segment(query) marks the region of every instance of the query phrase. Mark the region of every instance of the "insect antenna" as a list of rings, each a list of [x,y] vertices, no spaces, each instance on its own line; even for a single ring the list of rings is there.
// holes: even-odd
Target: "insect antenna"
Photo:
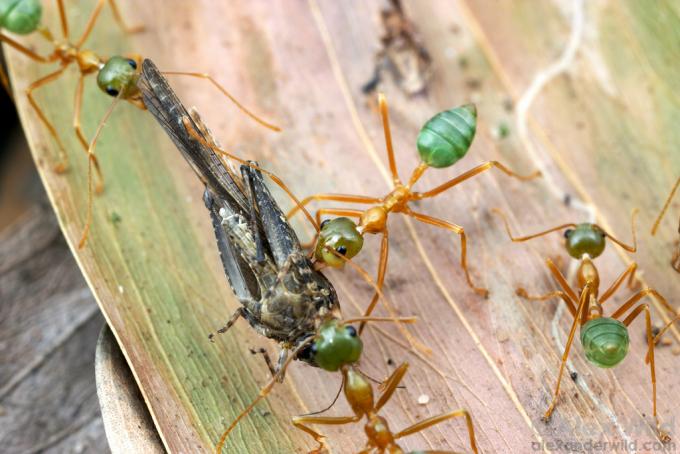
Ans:
[[[370,381],[377,384],[380,390],[384,385],[385,385],[386,381],[377,379],[369,375],[364,371],[357,367],[354,367],[355,370],[364,377]],[[406,389],[406,385],[400,385],[395,388],[402,389]]]
[[[508,221],[506,216],[500,209],[496,208],[492,208],[491,211],[497,215],[503,220],[506,232],[510,239],[514,242],[522,242],[530,240],[538,237],[543,236],[556,231],[560,231],[564,229],[569,227],[573,228],[577,227],[575,223],[566,223],[531,235],[520,237],[514,237],[511,232]]]
[[[290,364],[304,348],[315,340],[314,336],[310,336],[298,345],[288,357],[279,370],[259,392],[259,394],[234,420],[221,436],[215,448],[217,454],[221,453],[224,445],[228,436],[240,421],[251,412],[257,403],[258,403],[269,394],[274,386],[285,372],[285,371]]]
[[[635,224],[635,218],[639,211],[637,208],[632,210],[631,219],[631,227],[633,242],[632,246],[627,245],[614,237],[608,233],[605,235],[615,243],[624,249],[630,252],[636,252],[637,248],[637,244]],[[598,226],[603,232],[605,230]]]
[[[96,147],[96,143],[105,125],[116,106],[121,99],[122,90],[114,99],[110,106],[101,120],[97,128],[94,136],[90,144],[87,152],[88,158],[88,193],[87,212],[86,223],[82,233],[78,245],[79,250],[84,247],[87,240],[92,218],[93,198],[92,166],[94,159],[94,152]]]
[[[418,321],[418,317],[414,316],[408,317],[378,317],[370,316],[368,317],[357,317],[346,319],[341,322],[344,324],[350,324],[358,322],[387,322],[409,324],[414,323]]]
[[[381,289],[374,281],[366,270],[349,258],[341,254],[334,249],[328,246],[324,248],[351,266],[356,272],[360,274],[365,281],[376,291],[388,312],[392,318],[397,318],[397,313],[390,301],[385,296]],[[409,331],[399,323],[397,326],[412,347],[428,355],[432,353],[432,350],[428,347],[415,339]]]
[[[329,410],[333,407],[339,398],[340,395],[344,387],[345,382],[345,378],[343,374],[341,383],[335,396],[331,404],[324,408],[324,409],[308,413],[301,415],[302,416],[311,416],[327,412]]]
[[[162,71],[161,73],[165,75],[173,75],[186,76],[208,80],[213,85],[235,105],[239,110],[261,125],[276,132],[280,132],[281,128],[262,119],[248,109],[242,104],[220,84],[208,74],[195,72],[171,71]]]
[[[676,182],[671,191],[667,199],[666,200],[662,209],[654,223],[651,232],[652,236],[655,235],[659,225],[670,205],[672,199],[673,199],[674,195],[680,186],[680,176]]]

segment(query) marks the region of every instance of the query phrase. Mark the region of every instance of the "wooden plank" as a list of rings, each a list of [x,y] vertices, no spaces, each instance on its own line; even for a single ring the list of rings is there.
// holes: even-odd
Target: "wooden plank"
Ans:
[[[603,147],[569,146],[570,167],[546,154],[533,159],[515,133],[500,141],[494,133],[503,124],[512,125],[515,117],[506,108],[508,99],[516,99],[535,73],[556,58],[568,37],[569,24],[547,3],[534,12],[527,3],[514,14],[513,3],[497,2],[492,10],[475,3],[406,2],[407,11],[419,27],[436,69],[427,95],[408,99],[388,82],[383,87],[390,101],[394,141],[402,173],[416,165],[415,137],[421,124],[435,112],[473,99],[479,106],[479,133],[468,156],[453,169],[429,172],[418,185],[428,188],[488,159],[498,159],[525,173],[540,165],[551,178],[524,185],[492,171],[436,199],[418,205],[418,210],[462,224],[470,236],[470,257],[474,275],[493,292],[485,302],[468,289],[458,264],[459,242],[445,233],[394,218],[390,225],[392,243],[387,293],[402,313],[422,316],[412,332],[433,348],[434,369],[372,329],[366,337],[365,371],[374,376],[385,376],[395,363],[409,358],[412,364],[403,389],[385,409],[392,428],[398,429],[427,416],[460,406],[471,409],[483,451],[529,451],[535,443],[560,440],[655,441],[649,418],[651,388],[643,361],[642,326],[633,326],[630,358],[613,373],[596,370],[575,354],[571,361],[580,378],[575,385],[569,379],[551,425],[539,420],[550,398],[568,323],[556,303],[528,304],[513,296],[518,284],[537,291],[552,288],[541,259],[562,256],[559,236],[527,247],[510,246],[490,208],[499,207],[513,214],[513,226],[526,230],[581,215],[555,198],[556,189],[585,199],[584,187],[597,187],[603,201],[619,200],[613,185],[579,184],[572,169],[581,160],[592,160]],[[103,137],[100,153],[109,181],[105,195],[98,199],[90,247],[76,252],[149,404],[166,446],[173,451],[207,449],[267,376],[266,368],[247,353],[247,347],[265,344],[241,324],[210,346],[204,336],[237,307],[222,277],[195,178],[147,115],[122,105]],[[244,102],[285,128],[278,136],[256,127],[199,82],[179,80],[175,83],[187,104],[195,104],[222,143],[248,157],[257,159],[284,177],[298,195],[331,191],[382,194],[389,190],[380,121],[359,88],[371,75],[379,33],[377,16],[382,2],[281,2],[174,2],[150,1],[138,6],[138,18],[151,29],[128,43],[108,21],[89,42],[93,48],[129,47],[152,56],[161,69],[206,71],[216,76]],[[297,364],[270,401],[271,407],[249,416],[229,441],[229,450],[303,449],[312,445],[288,423],[289,415],[325,407],[337,389],[339,379]],[[44,163],[43,174],[70,240],[76,239],[83,220],[83,167],[75,141],[69,141],[75,168],[66,176],[55,176]],[[454,421],[404,440],[405,449],[467,449],[465,429]],[[660,351],[658,364],[660,413],[671,423],[674,359],[668,349]],[[329,274],[342,294],[343,309],[352,314],[351,299],[364,306],[371,290],[348,270]],[[361,425],[324,430],[335,452],[355,452],[363,438]],[[92,131],[107,102],[89,91],[86,130]],[[527,59],[499,59],[500,45],[516,37],[525,47]],[[562,126],[564,98],[558,99],[530,124],[551,120]],[[33,122],[26,123],[38,160],[45,157],[45,133]],[[604,282],[624,268],[621,258],[611,250],[603,258]],[[358,263],[371,270],[376,266],[377,240],[370,238]],[[628,208],[616,206],[615,234],[626,238]],[[27,74],[35,68],[12,55],[13,72]],[[616,181],[620,158],[612,157],[606,181]],[[64,92],[44,89],[52,98],[52,116]],[[106,217],[115,210],[123,221],[113,226]],[[422,393],[432,397],[426,408],[415,403]],[[508,26],[500,17],[522,29],[504,33]],[[346,404],[340,402],[332,414],[347,412]],[[60,131],[69,132],[62,112]],[[611,213],[598,205],[598,215]],[[528,39],[525,29],[538,35]]]
[[[74,449],[106,452],[106,443],[96,395],[92,364],[96,334],[103,322],[95,303],[62,237],[55,219],[45,200],[26,203],[22,207],[25,214],[0,233],[0,329],[3,355],[0,364],[0,442],[5,453],[61,452]],[[34,172],[18,172],[26,180],[39,184]]]

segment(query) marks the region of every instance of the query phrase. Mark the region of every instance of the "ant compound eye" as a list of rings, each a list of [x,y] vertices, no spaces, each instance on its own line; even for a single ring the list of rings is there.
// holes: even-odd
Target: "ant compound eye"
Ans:
[[[343,245],[344,246],[340,246],[335,250],[341,255],[346,255],[347,251],[347,247]]]
[[[358,336],[357,335],[357,332],[355,328],[352,326],[348,326],[345,328],[349,336],[354,337]]]
[[[111,87],[107,87],[106,89],[106,93],[113,97],[117,97],[119,93],[119,90],[116,89]]]
[[[567,229],[566,231],[565,229],[564,236],[565,238],[569,238],[573,232],[573,229]]]
[[[311,360],[317,352],[317,347],[316,343],[313,343],[304,348],[299,352],[298,357],[299,359],[304,360]]]
[[[136,61],[132,59],[128,59],[128,63],[132,68],[136,70],[137,68],[137,63]]]

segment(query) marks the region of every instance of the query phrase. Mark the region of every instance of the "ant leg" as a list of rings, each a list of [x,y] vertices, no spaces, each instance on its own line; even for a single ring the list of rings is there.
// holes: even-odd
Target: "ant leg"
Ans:
[[[408,362],[404,362],[392,372],[392,373],[381,385],[384,389],[384,390],[378,399],[375,406],[375,412],[379,411],[389,400],[399,385],[408,370],[409,364]]]
[[[182,122],[190,136],[206,147],[209,148],[218,155],[231,159],[252,169],[257,170],[266,175],[286,193],[296,206],[300,208],[317,232],[319,228],[311,215],[283,181],[276,175],[249,161],[240,158],[218,147],[214,144],[207,141],[194,127],[188,117],[184,117]]]
[[[14,98],[11,89],[8,76],[7,73],[4,68],[0,65],[0,82],[2,85],[11,101],[14,102]]]
[[[652,228],[651,233],[654,236],[656,233],[659,225],[670,205],[670,203],[675,193],[680,185],[680,176],[676,181],[671,191],[662,208],[662,209],[654,223]]]
[[[296,416],[291,419],[292,423],[295,427],[313,437],[318,444],[318,447],[309,453],[321,453],[328,448],[325,441],[325,436],[307,426],[308,424],[331,425],[342,425],[355,423],[361,420],[362,415],[358,414],[359,415],[334,417],[330,416]]]
[[[545,295],[529,295],[525,289],[520,287],[516,291],[517,295],[528,300],[539,301],[544,301],[554,297],[560,297],[566,304],[572,316],[576,317],[577,312],[576,308],[579,298],[574,292],[568,284],[566,279],[551,259],[547,259],[546,263],[554,278],[562,289],[544,294]]]
[[[43,86],[52,82],[60,77],[68,66],[62,66],[62,67],[38,80],[29,85],[25,92],[29,102],[38,116],[40,120],[57,143],[61,160],[54,168],[57,173],[61,173],[66,170],[68,161],[68,156],[64,145],[59,137],[57,132],[54,126],[48,119],[33,97],[33,91]]]
[[[98,177],[98,183],[95,188],[95,193],[102,193],[104,182],[99,163],[95,155],[88,153],[89,148],[89,144],[82,129],[80,117],[82,105],[82,98],[84,86],[84,75],[80,74],[77,84],[74,105],[74,110],[73,125],[78,138],[85,151],[91,159]]]
[[[461,244],[461,265],[464,271],[468,285],[472,289],[477,293],[485,298],[488,298],[488,290],[480,287],[476,287],[472,281],[468,268],[466,256],[467,254],[467,241],[465,232],[463,227],[457,225],[446,221],[419,213],[410,211],[406,211],[405,214],[421,222],[443,228],[453,232],[460,236]]]
[[[440,185],[429,191],[423,193],[415,192],[414,191],[412,199],[416,200],[433,197],[479,174],[492,168],[497,168],[507,175],[518,179],[524,181],[530,180],[536,178],[541,175],[541,171],[535,171],[529,175],[523,176],[516,173],[497,161],[488,161]]]
[[[345,209],[319,209],[315,214],[315,219],[320,226],[321,222],[321,216],[325,215],[340,216],[357,217],[357,218],[361,216],[363,212],[359,210]]]
[[[364,196],[341,194],[336,194],[328,193],[326,194],[317,194],[309,196],[305,198],[288,212],[287,217],[289,219],[305,206],[312,201],[328,201],[363,204],[378,204],[382,201],[378,198]]]
[[[79,249],[84,247],[87,240],[92,219],[93,204],[92,171],[92,163],[98,164],[94,153],[97,141],[107,121],[121,98],[118,96],[113,101],[98,125],[91,143],[86,152],[88,156],[88,168],[87,172],[88,190],[88,199],[86,223],[81,236],[78,246]]]
[[[654,338],[654,345],[657,345],[664,334],[674,323],[680,320],[680,314],[678,314],[671,320],[660,330],[659,331]],[[649,363],[649,357],[648,357],[644,360]]]
[[[246,318],[246,309],[243,307],[239,307],[223,327],[217,330],[216,334],[222,334],[229,330],[234,323],[240,318]],[[208,339],[212,342],[214,342],[215,333],[209,333]]]
[[[386,272],[389,248],[388,231],[386,228],[382,233],[381,248],[376,283],[376,287],[381,290],[383,286]],[[369,304],[364,312],[364,316],[369,317],[374,309],[380,297],[378,290],[376,290]],[[362,322],[359,327],[359,336],[363,332],[366,322]]]
[[[466,409],[459,409],[454,411],[429,418],[414,424],[394,435],[395,440],[411,434],[416,433],[447,420],[460,417],[465,418],[469,437],[470,447],[474,454],[478,453],[478,449],[476,445],[475,434],[474,428],[470,414]]]
[[[590,284],[586,284],[581,294],[579,305],[577,311],[577,315],[574,319],[562,357],[559,370],[558,377],[551,404],[545,413],[542,419],[546,422],[548,422],[557,404],[561,382],[565,366],[574,337],[576,329],[580,318],[580,314],[584,313],[587,309],[586,303],[589,299],[591,295],[591,288]]]
[[[382,291],[381,287],[370,277],[369,273],[360,266],[326,245],[326,249],[330,252],[350,266],[362,276],[363,278],[375,291],[374,298],[369,306],[367,313],[371,313],[375,305],[374,301],[382,300],[383,304],[390,315],[388,319],[377,317],[372,317],[365,315],[354,320],[361,322],[359,332],[361,333],[365,324],[369,321],[386,320],[390,320],[395,321],[401,319],[397,315],[396,311]],[[415,339],[408,330],[399,324],[398,328],[412,347],[427,355],[431,354],[432,350],[428,347]],[[382,281],[384,281],[384,272],[383,270]],[[386,238],[383,244],[387,244]],[[346,319],[345,323],[350,323]]]
[[[251,355],[256,355],[261,354],[273,378],[276,375],[277,371],[273,364],[271,360],[271,358],[267,350],[263,348],[260,348],[256,350],[251,348],[250,351]]]
[[[516,290],[516,294],[524,299],[532,301],[545,301],[557,297],[561,298],[564,301],[572,315],[575,316],[575,306],[574,304],[566,293],[560,290],[553,291],[542,295],[529,295],[524,288],[519,288]]]
[[[378,93],[378,101],[382,122],[385,139],[387,153],[389,166],[394,185],[401,185],[401,182],[396,164],[393,147],[389,119],[388,106],[384,93]]]
[[[635,275],[637,268],[637,262],[632,262],[627,268],[611,285],[601,296],[599,299],[599,303],[603,303],[615,293],[628,275],[628,280],[627,284],[628,288],[632,288],[635,281]]]
[[[222,434],[216,445],[216,453],[220,454],[229,435],[241,420],[250,413],[257,403],[268,396],[274,386],[278,381],[277,376],[283,374],[294,358],[315,339],[313,337],[309,337],[297,346],[291,355],[284,362],[277,373],[265,386],[261,388],[259,394],[232,422],[229,426]]]
[[[128,34],[133,34],[138,33],[144,30],[144,25],[128,26],[123,19],[120,13],[117,5],[116,0],[108,0],[111,9],[115,19],[118,24],[123,31]]]
[[[670,315],[674,317],[678,315],[676,311],[667,301],[664,297],[655,290],[650,288],[645,288],[632,296],[617,309],[610,317],[617,319],[630,309],[632,306],[643,298],[648,296],[653,297],[667,310]]]
[[[645,361],[650,364],[650,371],[652,390],[653,415],[655,420],[657,433],[661,441],[665,443],[670,441],[670,436],[660,428],[660,423],[657,412],[657,394],[654,352],[655,340],[651,320],[651,311],[648,303],[643,303],[638,306],[621,322],[627,327],[631,324],[634,319],[644,311],[645,312],[646,330],[648,349]]]
[[[256,349],[250,349],[250,353],[254,355],[261,354],[273,378],[276,378],[279,383],[282,383],[285,377],[283,373],[279,374],[279,370],[280,371],[288,356],[289,348],[282,348],[280,351],[278,361],[275,367],[273,363],[269,354],[267,350],[263,348]]]
[[[74,46],[75,48],[80,49],[91,33],[97,21],[106,1],[107,0],[98,0],[96,5],[87,22],[83,32],[80,37],[76,42]]]
[[[69,28],[68,21],[65,8],[62,0],[57,0],[57,5],[59,13],[61,29],[62,29],[62,34],[64,39],[68,41],[69,35]]]
[[[500,209],[496,208],[492,208],[491,211],[499,216],[503,220],[506,232],[508,236],[512,242],[522,242],[526,241],[557,231],[570,227],[571,228],[575,228],[577,224],[571,223],[567,223],[533,234],[527,236],[519,237],[514,237],[511,232],[508,221],[506,216]]]
[[[0,34],[0,42],[4,42],[9,46],[20,52],[29,58],[37,62],[44,63],[50,63],[56,60],[48,57],[42,56],[38,54],[30,49],[20,44],[16,41],[9,37],[1,33]]]
[[[214,86],[246,115],[261,125],[276,132],[280,132],[281,128],[262,119],[253,113],[244,106],[219,83],[211,76],[209,74],[193,72],[171,71],[164,71],[163,75],[178,75],[199,78],[207,80]]]

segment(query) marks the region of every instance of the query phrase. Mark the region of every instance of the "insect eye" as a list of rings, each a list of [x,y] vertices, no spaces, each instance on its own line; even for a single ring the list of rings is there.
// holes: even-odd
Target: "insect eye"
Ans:
[[[347,247],[345,246],[339,246],[336,250],[339,254],[344,256],[347,252]]]
[[[106,89],[106,93],[113,97],[117,97],[119,93],[119,90],[116,89],[111,87],[107,87]]]
[[[320,229],[323,229],[330,221],[330,219],[325,219],[320,225]]]
[[[317,351],[317,347],[315,343],[312,343],[312,344],[302,349],[302,351],[298,354],[298,358],[301,359],[310,359],[315,355]]]
[[[137,68],[137,63],[136,61],[132,59],[128,59],[128,62],[131,67],[136,70]]]
[[[565,229],[564,236],[565,238],[569,238],[573,232],[573,229],[567,229],[566,231]]]
[[[349,336],[354,337],[356,337],[357,336],[357,332],[355,328],[352,326],[348,326],[347,325],[346,330]]]

